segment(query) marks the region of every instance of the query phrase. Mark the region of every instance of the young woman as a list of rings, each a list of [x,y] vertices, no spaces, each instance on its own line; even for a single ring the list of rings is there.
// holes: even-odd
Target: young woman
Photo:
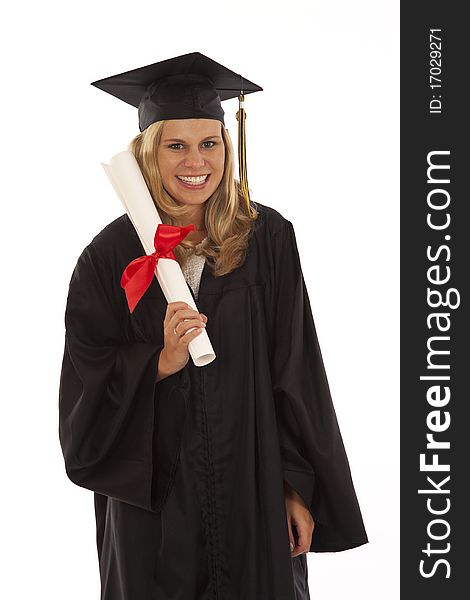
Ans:
[[[188,283],[198,311],[182,302],[167,303],[156,277],[131,314],[120,281],[127,264],[144,252],[127,213],[119,217],[97,234],[80,255],[70,281],[65,318],[66,334],[60,389],[60,436],[68,476],[74,483],[94,491],[102,600],[304,600],[309,598],[306,552],[343,551],[368,542],[328,385],[303,276],[292,223],[271,207],[249,201],[234,173],[234,157],[221,106],[220,66],[185,54],[160,73],[162,62],[136,71],[150,78],[138,94],[140,134],[130,143],[163,222],[176,226],[196,226],[174,251]],[[187,345],[206,328],[217,357],[211,364],[197,368],[190,359]],[[132,77],[128,73],[116,76],[122,89]]]

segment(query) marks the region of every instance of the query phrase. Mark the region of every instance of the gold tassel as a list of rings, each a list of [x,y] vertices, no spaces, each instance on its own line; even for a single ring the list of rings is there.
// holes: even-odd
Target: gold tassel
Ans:
[[[238,123],[238,149],[239,171],[239,177],[241,189],[246,202],[248,214],[253,217],[257,212],[251,207],[247,176],[246,155],[246,138],[245,127],[246,113],[244,109],[244,95],[242,92],[239,96],[239,109],[236,115]]]

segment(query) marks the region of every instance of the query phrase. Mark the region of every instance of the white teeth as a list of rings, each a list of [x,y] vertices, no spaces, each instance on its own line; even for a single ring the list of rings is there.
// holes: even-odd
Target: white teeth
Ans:
[[[208,175],[202,175],[204,176],[192,177],[176,176],[182,181],[193,185],[197,185],[203,183],[206,179]]]

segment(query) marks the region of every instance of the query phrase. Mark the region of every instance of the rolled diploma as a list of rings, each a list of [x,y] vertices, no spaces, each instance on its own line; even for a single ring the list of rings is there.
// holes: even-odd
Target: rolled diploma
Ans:
[[[104,170],[123,205],[137,233],[147,256],[155,251],[154,244],[155,231],[161,220],[134,154],[127,150],[114,155],[111,159],[109,164],[102,163]],[[183,301],[199,312],[190,291],[179,264],[176,260],[159,257],[155,275],[168,302]],[[216,356],[205,329],[189,343],[188,349],[195,366],[203,366],[213,361]]]

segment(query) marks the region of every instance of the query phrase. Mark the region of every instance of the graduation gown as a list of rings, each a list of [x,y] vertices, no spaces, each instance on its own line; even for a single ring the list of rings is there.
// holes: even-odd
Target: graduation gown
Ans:
[[[271,207],[256,203],[259,215],[250,237],[245,263],[226,276],[214,277],[209,261],[204,264],[196,307],[208,316],[207,331],[217,358],[205,367],[194,367],[191,357],[183,370],[156,382],[158,359],[163,346],[163,325],[167,304],[156,277],[131,315],[119,278],[130,261],[145,253],[127,213],[110,223],[83,249],[71,276],[65,314],[65,343],[59,391],[60,438],[67,475],[73,482],[94,492],[98,550],[103,600],[309,600],[306,554],[291,558],[283,485],[283,479],[301,495],[316,522],[310,552],[343,551],[368,542],[330,393],[302,272],[292,223]]]

